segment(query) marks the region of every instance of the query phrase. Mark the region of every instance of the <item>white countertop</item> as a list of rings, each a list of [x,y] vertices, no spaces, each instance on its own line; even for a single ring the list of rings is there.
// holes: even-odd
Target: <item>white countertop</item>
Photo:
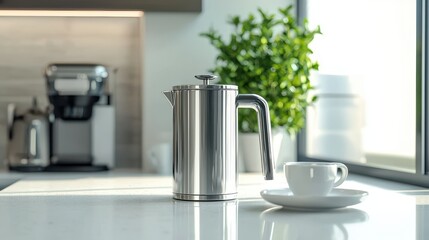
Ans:
[[[299,239],[429,239],[429,189],[402,184],[355,175],[351,175],[341,188],[357,189],[368,191],[369,195],[363,203],[337,210],[315,212],[303,212],[286,210],[266,202],[258,194],[263,189],[284,186],[281,174],[275,181],[263,181],[261,174],[240,174],[239,197],[236,201],[216,202],[191,202],[172,200],[172,177],[143,175],[139,173],[112,172],[92,174],[63,174],[54,173],[36,174],[20,174],[0,173],[0,179],[21,179],[0,192],[0,239],[138,239]]]

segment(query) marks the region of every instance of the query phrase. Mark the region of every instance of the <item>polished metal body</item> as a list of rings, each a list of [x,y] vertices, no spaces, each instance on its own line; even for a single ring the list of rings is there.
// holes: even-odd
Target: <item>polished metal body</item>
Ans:
[[[205,80],[203,85],[190,85],[174,86],[172,91],[164,91],[165,95],[173,106],[173,173],[174,183],[173,190],[174,198],[184,200],[194,200],[203,201],[236,199],[237,190],[237,107],[249,107],[258,111],[260,123],[261,150],[264,174],[267,180],[273,179],[273,165],[271,147],[271,136],[268,106],[266,102],[262,97],[252,94],[244,94],[238,95],[238,86],[228,85],[210,85],[208,81],[215,77],[208,75],[200,75],[195,77]]]
[[[37,171],[41,170],[49,164],[49,125],[47,116],[47,113],[42,111],[37,108],[37,104],[35,100],[33,100],[33,107],[24,113],[19,115],[16,110],[16,106],[13,104],[8,104],[8,112],[7,116],[8,120],[7,128],[8,132],[7,157],[8,164],[11,169],[20,169],[26,171]]]

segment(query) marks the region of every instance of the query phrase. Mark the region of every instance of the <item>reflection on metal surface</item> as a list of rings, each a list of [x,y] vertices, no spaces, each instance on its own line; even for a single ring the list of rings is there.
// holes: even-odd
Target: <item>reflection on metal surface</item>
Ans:
[[[347,229],[342,225],[349,223],[366,222],[369,218],[366,212],[355,209],[343,209],[335,211],[309,212],[287,211],[280,207],[276,207],[265,211],[260,215],[263,222],[262,227],[262,235],[261,239],[286,239],[291,240],[298,239],[303,240],[312,239],[337,240],[348,239],[348,234]]]
[[[236,240],[238,237],[237,223],[238,215],[238,203],[235,199],[231,201],[219,202],[198,202],[174,201],[174,226],[173,233],[174,239],[184,239],[207,240],[213,239],[220,240]]]

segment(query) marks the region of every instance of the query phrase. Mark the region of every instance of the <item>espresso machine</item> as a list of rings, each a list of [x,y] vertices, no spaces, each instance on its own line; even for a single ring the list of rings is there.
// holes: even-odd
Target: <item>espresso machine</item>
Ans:
[[[108,81],[109,73],[107,67],[99,64],[49,64],[45,71],[48,98],[52,109],[49,114],[50,129],[49,133],[50,145],[50,165],[46,167],[46,171],[99,171],[106,170],[114,166],[115,146],[114,139],[115,125],[114,106],[108,88],[109,86]]]

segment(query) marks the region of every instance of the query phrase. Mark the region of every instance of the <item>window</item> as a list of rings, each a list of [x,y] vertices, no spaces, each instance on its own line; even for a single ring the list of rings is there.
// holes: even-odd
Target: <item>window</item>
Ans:
[[[313,76],[319,97],[318,102],[307,111],[307,128],[300,134],[298,150],[300,160],[340,161],[347,163],[352,171],[429,186],[429,178],[426,174],[427,159],[425,151],[426,107],[424,103],[426,98],[425,74],[426,42],[426,34],[425,26],[427,7],[422,0],[413,1],[405,0],[308,0],[298,2],[298,14],[306,16],[310,27],[320,26],[323,34],[317,37],[312,45],[314,56],[320,65],[319,72]]]

